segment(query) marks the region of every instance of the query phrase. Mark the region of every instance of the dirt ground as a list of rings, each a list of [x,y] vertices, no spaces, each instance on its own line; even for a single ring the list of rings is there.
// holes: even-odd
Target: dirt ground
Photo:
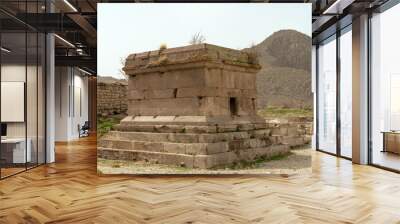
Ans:
[[[142,162],[98,159],[98,172],[101,174],[305,174],[311,172],[311,148],[302,148],[300,149],[293,149],[289,155],[279,159],[262,162],[256,166],[251,166],[247,168],[237,169],[228,168],[212,169],[193,169],[182,167],[176,167],[159,164],[153,164]]]

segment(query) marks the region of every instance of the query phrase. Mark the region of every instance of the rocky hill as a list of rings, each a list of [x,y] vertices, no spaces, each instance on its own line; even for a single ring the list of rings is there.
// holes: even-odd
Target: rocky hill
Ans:
[[[127,85],[127,80],[125,79],[117,79],[111,76],[97,76],[97,81],[98,83],[113,84],[120,84]]]
[[[256,54],[262,67],[261,71],[257,75],[258,104],[259,108],[271,107],[311,108],[313,103],[313,99],[311,91],[311,38],[305,34],[292,30],[281,30],[272,34],[262,42],[250,48],[243,50]]]

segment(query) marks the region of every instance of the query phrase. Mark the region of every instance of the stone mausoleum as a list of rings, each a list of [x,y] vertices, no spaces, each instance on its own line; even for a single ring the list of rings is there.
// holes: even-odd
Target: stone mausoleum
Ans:
[[[229,164],[243,160],[253,160],[258,157],[268,157],[288,152],[290,146],[280,143],[279,136],[272,135],[270,129],[263,118],[259,117],[256,112],[256,74],[261,67],[253,55],[240,51],[208,44],[199,44],[182,47],[152,51],[130,55],[126,60],[124,71],[129,76],[128,85],[128,116],[121,121],[114,129],[99,140],[98,149],[99,158],[118,160],[142,161],[195,168],[209,168]]]

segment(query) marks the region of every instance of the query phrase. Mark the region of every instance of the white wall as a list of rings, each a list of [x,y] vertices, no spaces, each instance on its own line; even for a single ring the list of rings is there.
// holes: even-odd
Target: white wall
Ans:
[[[55,114],[54,112],[55,118],[55,141],[67,141],[68,139],[69,127],[68,123],[69,111],[69,98],[68,94],[69,90],[68,90],[70,83],[70,77],[68,74],[69,69],[66,67],[56,67],[55,70]]]
[[[29,140],[29,147],[31,150],[32,162],[44,163],[45,155],[44,157],[45,143],[45,132],[44,128],[45,124],[44,107],[44,86],[42,68],[35,66],[15,63],[9,64],[5,63],[1,65],[2,86],[4,82],[23,82],[26,86],[26,101],[23,99],[22,106],[18,108],[13,108],[9,106],[4,106],[1,108],[2,114],[7,113],[22,113],[22,117],[26,113],[27,117],[18,122],[5,122],[7,125],[7,138],[24,138],[25,134]],[[4,92],[5,89],[2,89],[2,98],[6,97],[10,92]],[[24,95],[25,89],[20,89],[18,93]]]
[[[12,81],[25,82],[26,68],[24,63],[24,65],[12,64],[3,64],[1,67],[1,81]],[[7,125],[7,136],[10,137],[25,137],[25,122],[8,122]],[[7,110],[7,108],[0,108],[3,110]],[[28,66],[28,70],[30,69]]]
[[[55,141],[69,141],[79,138],[78,125],[83,125],[88,119],[88,78],[76,68],[68,67],[56,67],[56,80],[55,84],[56,88],[55,95],[55,124],[56,128],[55,137]],[[81,107],[81,113],[80,111],[79,104]]]
[[[27,71],[29,75],[35,73],[36,75],[36,67],[32,66],[28,66],[15,64],[3,64],[1,67],[1,81],[4,82],[10,81],[11,82],[22,82],[26,83],[25,77]],[[28,110],[27,117],[29,123],[28,126],[28,131],[32,129],[36,131],[36,121],[37,117],[36,113],[32,113],[32,107],[36,107],[36,88],[34,89],[28,88],[27,91],[27,106],[31,106],[31,110]],[[7,133],[8,137],[25,137],[25,130],[26,122],[7,122]],[[36,86],[36,80],[28,80],[30,85]],[[2,108],[2,110],[6,110],[9,108]],[[28,137],[30,137],[30,132],[28,132]],[[32,106],[30,104],[33,102]]]

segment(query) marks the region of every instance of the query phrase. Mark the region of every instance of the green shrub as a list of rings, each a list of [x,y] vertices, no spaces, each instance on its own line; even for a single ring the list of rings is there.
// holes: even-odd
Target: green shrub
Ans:
[[[266,108],[258,111],[259,115],[264,117],[271,118],[281,118],[300,117],[313,117],[313,110],[310,108],[294,108],[276,107],[268,107]]]
[[[97,128],[97,133],[98,137],[100,137],[102,136],[110,131],[111,131],[112,127],[120,122],[120,119],[119,119],[115,117],[100,117],[99,119],[98,117]]]

